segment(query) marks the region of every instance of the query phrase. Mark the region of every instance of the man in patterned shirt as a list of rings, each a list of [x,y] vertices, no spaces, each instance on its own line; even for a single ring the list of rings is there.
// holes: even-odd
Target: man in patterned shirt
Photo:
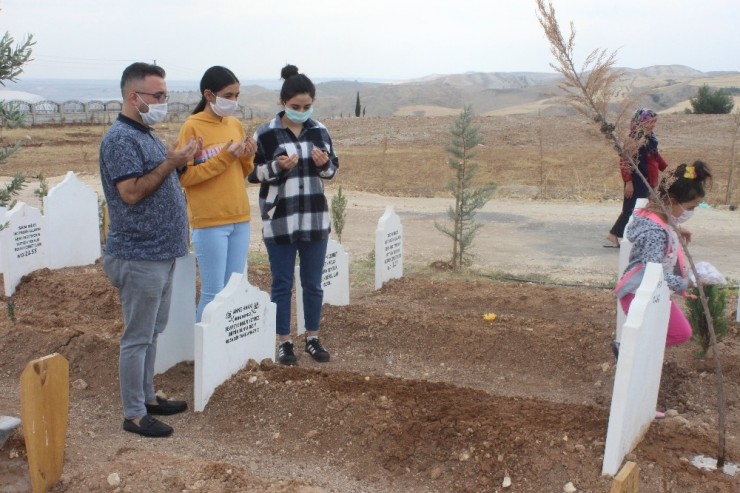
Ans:
[[[166,117],[168,97],[164,70],[159,66],[136,62],[124,70],[121,81],[122,111],[103,139],[100,148],[100,169],[102,184],[110,215],[110,225],[105,247],[104,268],[113,285],[118,289],[124,318],[124,328],[120,343],[119,376],[124,415],[123,430],[149,437],[163,437],[173,433],[172,427],[154,418],[152,414],[167,415],[185,411],[187,402],[168,400],[155,394],[153,377],[157,338],[167,324],[175,259],[188,253],[188,226],[185,201],[175,170],[184,167],[198,150],[198,142],[191,140],[179,148],[175,146],[167,149],[149,127]]]

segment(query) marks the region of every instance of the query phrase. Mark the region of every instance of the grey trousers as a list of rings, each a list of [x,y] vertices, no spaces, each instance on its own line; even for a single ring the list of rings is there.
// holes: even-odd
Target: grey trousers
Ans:
[[[124,328],[120,343],[119,370],[119,382],[125,420],[143,417],[147,412],[145,406],[145,402],[156,400],[153,378],[158,333],[164,330],[168,320],[175,260],[155,261],[127,260],[105,256],[103,265],[106,273],[114,286],[118,289],[123,312]]]

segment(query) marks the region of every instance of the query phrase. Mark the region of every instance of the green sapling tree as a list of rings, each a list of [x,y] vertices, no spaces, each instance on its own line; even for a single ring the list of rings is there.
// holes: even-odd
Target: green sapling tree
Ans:
[[[342,187],[340,185],[336,194],[332,197],[331,201],[332,223],[333,221],[334,230],[337,236],[339,243],[341,243],[341,239],[346,217],[346,212],[347,198],[342,192]]]
[[[455,199],[454,206],[450,206],[448,210],[448,217],[452,223],[451,227],[435,222],[435,227],[441,232],[452,239],[453,243],[451,267],[456,270],[472,263],[472,255],[470,249],[474,238],[481,224],[474,221],[476,211],[481,208],[487,203],[495,189],[495,185],[489,184],[478,186],[473,186],[473,180],[479,165],[472,161],[476,156],[475,149],[482,141],[479,127],[473,124],[473,113],[472,106],[466,106],[451,128],[451,144],[444,149],[452,156],[447,160],[449,165],[455,173],[454,179],[449,182],[448,188]]]

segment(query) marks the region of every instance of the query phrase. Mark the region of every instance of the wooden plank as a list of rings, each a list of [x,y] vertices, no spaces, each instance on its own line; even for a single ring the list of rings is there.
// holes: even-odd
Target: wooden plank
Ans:
[[[103,204],[102,209],[101,234],[101,245],[106,243],[107,236],[109,229],[110,220],[109,216],[109,212],[107,204]]]
[[[61,354],[56,353],[29,362],[21,375],[21,415],[33,492],[40,493],[49,491],[62,475],[65,441],[68,421],[69,399],[69,363]]]
[[[610,493],[639,493],[639,487],[640,483],[639,476],[639,468],[636,463],[627,461],[626,463],[615,477],[614,481],[611,488]]]

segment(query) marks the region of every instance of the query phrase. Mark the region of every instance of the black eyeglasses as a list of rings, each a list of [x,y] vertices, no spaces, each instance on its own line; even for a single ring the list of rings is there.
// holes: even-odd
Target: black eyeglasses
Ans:
[[[148,92],[134,91],[138,94],[148,95],[153,97],[159,102],[166,102],[169,98],[169,94],[165,93],[166,92],[146,93]]]

